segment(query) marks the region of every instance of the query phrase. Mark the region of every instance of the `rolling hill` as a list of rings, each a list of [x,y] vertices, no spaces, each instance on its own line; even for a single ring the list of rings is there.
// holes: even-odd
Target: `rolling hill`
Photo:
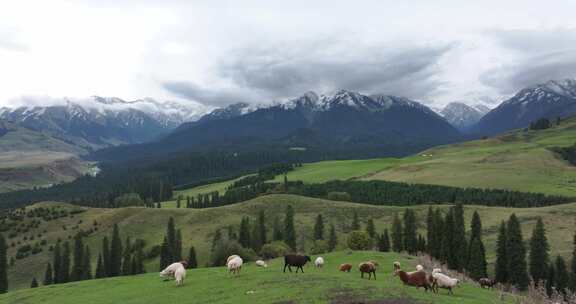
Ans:
[[[34,187],[42,187],[61,182],[69,182],[80,176],[89,172],[93,166],[89,163],[81,160],[78,155],[86,153],[86,150],[41,132],[35,131],[4,121],[0,120],[0,192],[19,190]]]
[[[439,294],[434,294],[403,285],[398,278],[392,276],[392,262],[399,261],[407,268],[413,268],[417,262],[413,257],[399,255],[392,253],[342,251],[324,255],[326,263],[323,269],[314,269],[309,263],[304,274],[281,273],[283,262],[278,259],[269,261],[269,268],[258,268],[252,263],[245,265],[240,275],[236,277],[229,275],[224,267],[188,270],[186,282],[182,287],[176,287],[173,282],[163,282],[156,273],[127,277],[93,280],[17,291],[0,296],[0,302],[25,304],[42,303],[74,304],[79,303],[126,303],[130,304],[163,303],[326,303],[361,303],[406,304],[425,303],[462,304],[513,303],[517,298],[509,294],[504,294],[501,300],[499,292],[479,288],[474,283],[462,283],[453,296],[448,295],[446,290],[440,290]],[[339,263],[348,262],[354,265],[367,260],[375,260],[381,265],[377,273],[377,280],[361,279],[356,268],[350,273],[342,273],[337,270]]]
[[[239,225],[241,218],[246,215],[255,218],[260,210],[264,208],[270,232],[273,221],[283,218],[285,209],[289,205],[294,206],[296,227],[299,237],[297,241],[299,246],[307,249],[311,248],[314,220],[317,215],[322,213],[327,223],[334,223],[339,236],[339,250],[344,249],[347,232],[351,223],[351,213],[357,212],[364,228],[367,218],[373,218],[378,232],[390,227],[395,213],[403,212],[404,207],[375,206],[310,198],[291,195],[268,195],[238,204],[215,208],[199,209],[184,209],[126,208],[112,209],[86,208],[66,204],[42,203],[26,208],[51,207],[69,211],[66,216],[46,222],[41,220],[40,225],[26,233],[8,239],[8,244],[21,243],[9,248],[9,257],[14,256],[18,247],[25,244],[33,244],[40,239],[47,240],[42,252],[17,261],[9,268],[10,289],[28,288],[32,277],[42,278],[47,262],[51,261],[52,253],[47,249],[59,239],[69,240],[80,230],[87,231],[97,226],[96,231],[88,235],[85,240],[92,250],[93,268],[100,248],[102,238],[106,235],[110,235],[114,224],[118,223],[123,239],[129,235],[133,239],[140,238],[146,242],[146,252],[154,245],[160,244],[165,233],[165,228],[169,218],[173,216],[177,228],[182,230],[184,252],[193,244],[196,248],[200,265],[206,265],[209,257],[211,240],[216,229]],[[525,208],[519,209],[495,207],[465,206],[466,223],[470,221],[473,211],[477,210],[482,218],[484,228],[483,232],[489,261],[493,261],[496,233],[501,220],[507,219],[512,212],[516,213],[521,221],[524,237],[528,238],[538,216],[543,216],[553,254],[569,255],[573,247],[571,240],[575,232],[573,224],[576,207],[575,203],[541,208]],[[428,205],[414,206],[419,223],[420,232],[424,232],[424,222]],[[153,272],[158,270],[158,257],[146,261],[147,271]],[[27,218],[24,223],[30,223],[35,219]],[[35,236],[35,240],[23,240],[31,236]],[[445,205],[439,208],[449,208]]]

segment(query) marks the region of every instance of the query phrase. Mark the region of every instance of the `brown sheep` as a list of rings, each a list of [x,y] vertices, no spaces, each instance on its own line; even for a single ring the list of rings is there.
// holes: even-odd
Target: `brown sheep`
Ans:
[[[366,261],[368,262],[363,262],[359,264],[359,269],[361,274],[361,278],[363,278],[364,273],[368,273],[369,274],[369,278],[368,279],[370,280],[372,276],[373,273],[375,281],[376,279],[376,267],[379,264],[373,261]]]
[[[494,287],[496,283],[496,281],[492,279],[486,278],[482,278],[478,281],[479,283],[481,288],[485,288],[486,287],[490,289]]]
[[[352,265],[348,263],[344,263],[346,264],[341,264],[339,267],[339,271],[344,272],[350,272],[352,268]]]
[[[394,262],[394,276],[398,276],[402,281],[406,285],[418,287],[424,287],[427,292],[431,287],[429,280],[429,276],[423,271],[417,271],[408,273],[401,270],[399,262]]]

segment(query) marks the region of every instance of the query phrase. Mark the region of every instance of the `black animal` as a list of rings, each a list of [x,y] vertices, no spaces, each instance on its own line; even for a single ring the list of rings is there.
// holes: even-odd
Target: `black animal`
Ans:
[[[283,272],[286,272],[286,267],[288,267],[289,271],[292,272],[291,267],[292,266],[293,266],[297,267],[296,272],[297,273],[299,268],[303,274],[303,267],[307,262],[311,262],[311,260],[310,256],[296,255],[285,255],[284,258],[285,263],[284,267]]]
[[[481,288],[485,288],[486,287],[489,289],[493,288],[496,283],[496,281],[492,279],[486,278],[482,278],[478,281],[479,283]]]

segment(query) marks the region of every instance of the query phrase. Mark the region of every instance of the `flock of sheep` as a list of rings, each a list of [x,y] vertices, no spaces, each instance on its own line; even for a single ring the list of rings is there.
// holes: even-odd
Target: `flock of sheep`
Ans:
[[[433,269],[431,273],[427,273],[421,265],[417,265],[415,271],[410,272],[406,272],[402,270],[399,262],[393,262],[394,276],[398,276],[404,284],[418,288],[423,287],[427,292],[430,288],[431,292],[438,293],[439,288],[447,289],[449,294],[453,294],[453,288],[459,285],[459,279],[452,278],[442,272],[439,268]],[[167,279],[174,278],[178,287],[183,284],[186,274],[186,269],[187,263],[183,261],[174,263],[170,265],[160,272],[160,276]],[[287,269],[292,273],[292,267],[296,267],[296,273],[300,270],[303,274],[304,270],[303,267],[307,262],[311,262],[311,256],[291,254],[284,256],[284,267],[283,272]],[[358,269],[361,274],[361,278],[364,278],[364,274],[368,274],[369,281],[373,276],[376,281],[376,271],[379,264],[374,261],[367,261],[359,264]],[[243,263],[243,259],[238,255],[233,255],[228,258],[226,263],[229,273],[239,276]],[[323,257],[317,257],[314,262],[315,268],[323,268],[325,261]],[[343,272],[350,272],[353,266],[348,263],[339,265],[339,270]],[[493,287],[493,280],[486,279],[485,285],[481,279],[481,286]],[[259,267],[268,267],[267,263],[262,260],[258,260],[254,263]]]

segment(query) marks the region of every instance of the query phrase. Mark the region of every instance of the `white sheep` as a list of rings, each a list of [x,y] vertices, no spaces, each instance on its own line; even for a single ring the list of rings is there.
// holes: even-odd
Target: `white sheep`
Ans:
[[[416,271],[420,271],[424,270],[423,266],[421,265],[417,265],[416,267]]]
[[[259,267],[266,267],[268,266],[266,262],[262,260],[258,260],[254,263]]]
[[[176,284],[178,285],[182,285],[185,277],[186,275],[186,267],[185,262],[175,262],[177,263],[173,263],[160,272],[160,276],[169,280],[171,278],[175,278],[176,280]]]
[[[314,265],[318,268],[322,268],[324,264],[325,261],[324,260],[322,257],[317,257],[315,260]]]
[[[240,273],[241,268],[243,264],[243,261],[241,257],[237,255],[232,255],[234,256],[230,256],[227,260],[227,267],[230,273],[236,274],[239,275]]]
[[[452,278],[442,273],[441,274],[441,269],[435,268],[432,273],[432,277],[434,278],[434,284],[435,284],[437,288],[441,288],[448,289],[450,294],[453,294],[452,288],[458,286],[459,282],[459,280],[455,278]]]

